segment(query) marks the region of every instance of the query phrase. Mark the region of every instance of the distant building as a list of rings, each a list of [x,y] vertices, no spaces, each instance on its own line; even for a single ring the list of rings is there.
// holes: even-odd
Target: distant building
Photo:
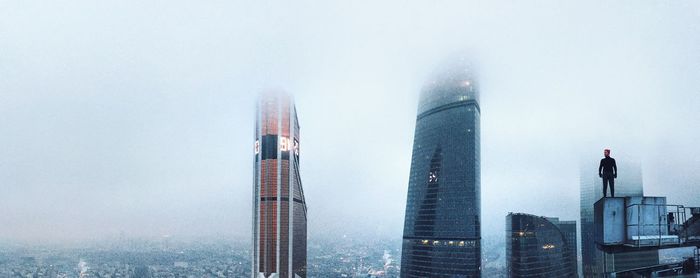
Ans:
[[[404,225],[401,265],[401,277],[479,277],[481,272],[480,181],[480,115],[478,83],[472,67],[465,63],[458,62],[456,66],[452,67],[427,84],[421,93],[417,115]]]
[[[597,172],[602,153],[598,158],[591,157],[581,164],[580,179],[581,248],[583,272],[583,277],[598,277],[602,275],[605,263],[608,269],[630,269],[659,263],[658,251],[654,250],[615,254],[607,254],[597,249],[595,241],[594,226],[594,203],[603,197],[602,188],[602,181]],[[616,157],[619,174],[615,182],[615,197],[638,196],[643,196],[643,184],[641,164],[621,158]]]
[[[291,97],[283,93],[263,93],[259,99],[256,117],[254,151],[254,161],[253,232],[252,277],[276,277],[305,278],[307,274],[306,254],[307,242],[307,209],[299,172],[299,125],[295,107]]]
[[[136,266],[134,270],[134,277],[137,278],[148,278],[152,277],[151,274],[151,272],[148,266],[142,265],[138,265],[140,266]]]
[[[578,230],[576,221],[559,221],[555,218],[549,220],[558,226],[560,230],[564,235],[568,247],[571,247],[567,250],[571,253],[567,256],[571,259],[570,262],[572,265],[571,267],[574,271],[575,276],[578,276],[578,236],[577,238]]]
[[[509,213],[506,217],[506,261],[507,277],[576,277],[576,221],[560,221],[556,218],[550,218],[520,213]]]

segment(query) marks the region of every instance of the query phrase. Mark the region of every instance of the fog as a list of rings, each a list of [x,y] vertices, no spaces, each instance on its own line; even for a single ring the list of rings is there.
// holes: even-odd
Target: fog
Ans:
[[[310,241],[322,237],[350,236],[400,239],[402,233],[418,95],[431,72],[454,57],[468,57],[478,64],[481,96],[482,198],[483,237],[503,238],[505,215],[511,211],[579,220],[579,162],[600,157],[605,146],[611,148],[613,158],[642,162],[645,195],[668,196],[669,203],[700,206],[700,113],[700,3],[692,1],[581,1],[572,4],[553,1],[417,1],[285,2],[263,1],[1,1],[0,6],[0,241],[41,243],[112,239],[119,236],[188,238],[215,237],[248,240],[251,236],[254,110],[257,94],[268,89],[281,89],[294,95],[301,127],[301,176],[308,206]]]

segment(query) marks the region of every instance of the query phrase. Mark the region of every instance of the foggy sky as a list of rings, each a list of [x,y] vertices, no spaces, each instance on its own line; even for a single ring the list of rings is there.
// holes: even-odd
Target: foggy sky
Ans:
[[[200,1],[0,1],[0,241],[47,242],[128,237],[221,237],[243,239],[250,238],[255,97],[265,89],[280,89],[295,95],[301,130],[301,176],[308,206],[310,238],[341,235],[401,238],[418,96],[431,71],[457,52],[479,62],[482,117],[482,219],[484,237],[502,237],[506,212],[521,212],[579,220],[579,158],[600,156],[604,147],[613,148],[612,157],[642,161],[646,195],[668,196],[669,203],[700,206],[700,129],[700,3],[693,1],[641,1],[560,3],[556,1],[388,1],[346,2]]]

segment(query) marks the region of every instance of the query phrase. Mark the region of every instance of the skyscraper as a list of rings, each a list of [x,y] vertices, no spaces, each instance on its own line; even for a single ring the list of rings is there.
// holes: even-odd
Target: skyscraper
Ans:
[[[480,113],[478,84],[471,66],[461,60],[446,71],[441,73],[424,87],[420,95],[414,140],[404,225],[401,270],[401,277],[479,277],[481,272],[480,197]]]
[[[605,269],[610,270],[622,270],[645,266],[658,264],[659,260],[658,251],[653,250],[614,254],[607,254],[601,251],[596,247],[594,229],[594,203],[603,197],[602,188],[602,180],[597,173],[600,158],[588,158],[585,163],[581,163],[580,182],[581,245],[582,263],[584,277],[598,277],[603,275]],[[622,158],[616,158],[619,175],[615,182],[615,197],[632,196],[643,196],[643,185],[641,164]]]
[[[299,172],[299,125],[293,100],[290,96],[279,92],[268,92],[261,95],[258,101],[255,130],[254,153],[255,153],[253,201],[253,243],[252,278],[285,277],[306,277],[307,210]]]
[[[507,277],[576,277],[576,234],[575,221],[560,221],[556,218],[550,218],[520,213],[509,213],[506,217],[506,261]],[[573,234],[570,234],[572,222],[573,224]]]
[[[547,219],[551,222],[558,226],[561,232],[563,233],[567,243],[569,255],[567,255],[570,259],[571,268],[573,271],[574,276],[578,276],[578,239],[577,235],[578,233],[578,229],[575,221],[560,221],[556,219]]]

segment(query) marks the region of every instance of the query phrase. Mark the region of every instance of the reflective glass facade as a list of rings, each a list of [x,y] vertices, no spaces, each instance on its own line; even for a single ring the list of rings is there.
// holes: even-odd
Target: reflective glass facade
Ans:
[[[415,132],[404,226],[401,268],[401,277],[480,277],[481,256],[480,231],[480,111],[476,81],[469,67],[461,67],[440,76],[426,86],[421,94]]]
[[[507,277],[576,277],[575,263],[575,247],[569,244],[572,240],[561,230],[555,218],[553,222],[544,217],[518,213],[511,213],[506,216],[506,259]],[[574,233],[573,241],[577,240]]]
[[[306,205],[299,173],[299,126],[295,108],[291,97],[283,93],[263,93],[259,99],[257,110],[254,149],[255,156],[253,202],[253,240],[252,277],[306,277],[306,231],[307,226]]]
[[[596,247],[594,231],[594,203],[603,197],[602,188],[602,181],[597,172],[601,157],[594,157],[587,159],[585,163],[581,163],[580,180],[581,248],[583,277],[600,277],[606,272],[629,269],[658,264],[659,260],[658,251],[653,250],[614,254],[607,254],[601,251]],[[632,196],[643,196],[643,185],[641,164],[616,157],[619,173],[615,183],[615,197]]]
[[[554,221],[550,219],[550,221],[557,225],[564,236],[566,241],[568,248],[567,252],[569,252],[568,257],[570,260],[571,268],[576,277],[578,274],[578,242],[577,233],[578,229],[577,226],[576,221],[558,221]]]

